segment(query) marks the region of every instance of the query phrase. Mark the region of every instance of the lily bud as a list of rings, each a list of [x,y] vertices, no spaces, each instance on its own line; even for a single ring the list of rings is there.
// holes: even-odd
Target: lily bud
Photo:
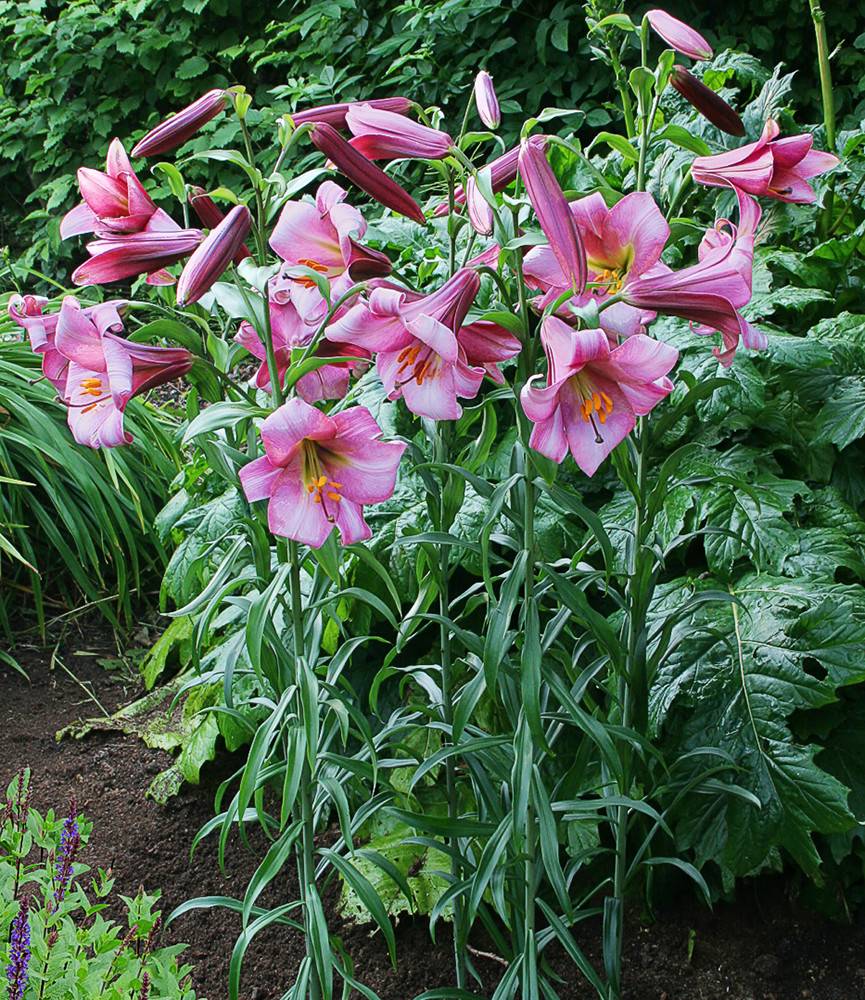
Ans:
[[[225,217],[224,213],[201,187],[193,186],[190,190],[189,203],[205,228],[214,229],[222,222]],[[239,264],[243,259],[252,256],[251,251],[243,244],[234,258],[234,263]]]
[[[665,11],[658,9],[654,9],[647,12],[645,16],[653,30],[670,46],[677,51],[695,60],[703,60],[712,58],[713,51],[706,39],[693,28]]]
[[[234,207],[197,248],[184,267],[177,284],[177,304],[183,306],[193,303],[206,293],[236,255],[250,229],[252,220],[249,210],[243,204]]]
[[[132,151],[132,156],[150,156],[166,152],[176,148],[196,133],[202,126],[222,112],[226,106],[226,91],[218,89],[207,92],[191,104],[155,127],[136,144]]]
[[[335,128],[346,128],[346,116],[350,110],[362,103],[377,109],[384,110],[404,115],[412,106],[412,101],[404,97],[392,97],[358,102],[350,102],[319,106],[293,113],[291,117],[296,127],[306,123],[326,123]]]
[[[500,125],[501,119],[500,107],[494,87],[492,76],[486,71],[482,70],[477,74],[474,85],[474,95],[479,117],[488,128],[495,129]]]
[[[476,183],[474,177],[470,176],[466,183],[466,202],[467,212],[471,225],[479,235],[488,236],[493,233],[494,225],[494,220],[492,207],[486,201]],[[484,170],[489,179],[490,168],[485,166]]]
[[[722,131],[734,136],[745,136],[745,130],[742,120],[735,110],[714,91],[708,87],[681,65],[675,65],[670,77],[671,84],[700,114]]]
[[[587,279],[587,261],[584,247],[568,203],[548,162],[543,148],[533,144],[528,140],[522,140],[518,160],[520,174],[541,227],[570,287],[579,295],[585,290]]]
[[[344,175],[358,187],[384,206],[421,224],[426,223],[422,210],[405,189],[353,147],[331,126],[325,123],[315,123],[310,132],[310,138],[315,147],[329,158]]]

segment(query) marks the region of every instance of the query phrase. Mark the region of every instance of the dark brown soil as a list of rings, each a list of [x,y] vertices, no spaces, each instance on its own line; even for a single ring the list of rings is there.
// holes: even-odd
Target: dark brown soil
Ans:
[[[71,722],[99,713],[81,685],[94,692],[109,711],[139,694],[133,679],[102,670],[93,654],[116,656],[112,641],[93,630],[66,640],[61,659],[78,678],[77,683],[59,667],[49,670],[50,656],[41,648],[15,650],[32,677],[30,685],[8,670],[0,669],[0,781],[6,782],[22,764],[33,769],[35,807],[63,810],[72,793],[95,827],[84,861],[113,868],[118,893],[134,894],[139,885],[162,890],[165,913],[189,897],[205,895],[240,896],[256,865],[256,855],[232,841],[226,877],[218,872],[215,845],[208,839],[189,861],[189,846],[196,831],[211,817],[213,790],[231,762],[211,767],[201,788],[187,788],[164,809],[143,796],[151,778],[170,763],[166,754],[148,749],[132,737],[97,732],[81,740],[55,741],[55,732]],[[648,928],[631,921],[625,968],[629,1000],[854,1000],[865,997],[865,954],[862,928],[832,925],[793,908],[779,879],[744,888],[736,905],[719,907],[713,915],[688,901]],[[409,1000],[429,988],[451,985],[446,928],[439,927],[437,946],[431,942],[425,920],[401,920],[397,928],[399,970],[391,970],[381,936],[364,927],[340,926],[340,933],[354,961],[358,977],[377,991],[382,1000]],[[187,959],[196,965],[193,982],[201,998],[226,1000],[228,966],[240,919],[226,910],[201,910],[178,919],[166,932],[166,939],[188,941]],[[272,926],[255,938],[244,963],[242,1000],[279,1000],[290,985],[303,949],[298,935]],[[562,1000],[590,997],[571,964],[553,957],[564,981],[558,992]],[[262,898],[267,905],[296,898],[292,875]],[[495,961],[476,958],[488,997],[502,969]],[[585,931],[585,949],[597,960],[596,928]],[[252,848],[261,850],[261,839],[251,836]],[[693,956],[688,960],[689,935],[693,941]]]

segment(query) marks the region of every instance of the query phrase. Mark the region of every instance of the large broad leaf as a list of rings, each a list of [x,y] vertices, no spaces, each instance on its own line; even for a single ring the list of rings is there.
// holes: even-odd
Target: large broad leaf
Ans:
[[[810,876],[817,877],[820,860],[811,834],[844,832],[853,824],[845,786],[814,761],[821,747],[796,742],[788,722],[793,711],[818,708],[835,700],[837,688],[865,681],[865,596],[860,588],[811,581],[800,583],[780,577],[753,575],[742,579],[731,591],[741,604],[698,605],[673,631],[670,654],[662,661],[651,692],[651,722],[656,733],[663,732],[668,755],[708,746],[726,751],[740,769],[734,780],[755,794],[763,805],[759,811],[740,797],[693,799],[680,834],[695,850],[699,864],[713,857],[734,875],[744,874],[766,863],[774,847],[784,847]],[[666,587],[652,610],[656,621],[686,605],[695,588],[681,582]]]
[[[784,517],[793,510],[795,498],[808,492],[803,483],[765,475],[741,488],[731,485],[711,487],[703,504],[703,515],[706,525],[720,531],[706,536],[704,540],[707,561],[712,572],[727,576],[738,561],[748,559],[757,569],[779,572],[788,554],[797,548],[796,533],[792,523]]]

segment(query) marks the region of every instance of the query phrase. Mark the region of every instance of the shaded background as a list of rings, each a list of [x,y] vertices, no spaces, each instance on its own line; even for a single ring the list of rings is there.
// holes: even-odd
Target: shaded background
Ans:
[[[584,3],[481,0],[406,0],[402,3],[329,0],[258,5],[239,0],[115,0],[109,3],[0,0],[0,244],[36,263],[72,252],[59,246],[58,216],[75,201],[74,170],[83,163],[98,167],[112,135],[132,136],[212,86],[241,82],[276,113],[314,102],[398,92],[460,112],[466,89],[479,66],[490,68],[515,128],[519,113],[549,105],[592,106],[587,125],[597,129],[613,119],[600,105],[612,95],[608,68],[592,56],[586,34]],[[802,123],[821,120],[813,28],[806,0],[734,0],[713,4],[666,0],[668,9],[700,27],[719,52],[729,45],[751,53],[770,68],[779,62],[796,69],[795,98]],[[825,10],[830,46],[838,49],[833,61],[840,124],[858,124],[865,110],[865,3],[831,1]],[[235,125],[227,121],[217,129],[216,145],[232,143]],[[599,16],[618,5],[598,0],[593,5]],[[648,4],[625,5],[636,21]],[[252,117],[262,130],[269,123]]]

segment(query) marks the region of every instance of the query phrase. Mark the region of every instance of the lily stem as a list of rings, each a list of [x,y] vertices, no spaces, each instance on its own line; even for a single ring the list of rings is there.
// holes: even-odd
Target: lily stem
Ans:
[[[309,903],[309,890],[315,879],[314,848],[315,824],[314,820],[313,779],[308,757],[305,750],[299,793],[302,834],[301,854],[298,865],[301,877],[301,900],[303,904],[305,919],[305,939],[306,951],[310,966],[309,991],[309,1000],[320,1000],[321,990],[316,964],[314,960],[312,915]],[[295,661],[295,683],[299,692],[301,685],[299,674],[303,667],[302,660],[305,654],[299,551],[298,542],[288,541],[289,576],[292,618],[292,627]],[[303,700],[298,692],[296,699],[296,709],[303,722]]]
[[[439,548],[439,597],[442,712],[446,729],[445,738],[453,743],[452,731],[454,714],[451,637],[448,622],[450,611],[449,585],[450,563],[448,547],[442,544]],[[453,934],[455,973],[458,988],[465,989],[467,978],[463,897],[459,895],[453,898]],[[449,824],[452,830],[458,824],[459,814],[455,759],[452,754],[445,761],[446,792]],[[440,420],[436,425],[435,449],[437,463],[448,462],[450,424]],[[460,844],[458,837],[452,835],[449,839],[451,874],[455,884],[462,879],[462,867],[459,860]],[[439,529],[445,533],[449,528],[446,495],[447,474],[443,472],[441,494],[439,500]]]

